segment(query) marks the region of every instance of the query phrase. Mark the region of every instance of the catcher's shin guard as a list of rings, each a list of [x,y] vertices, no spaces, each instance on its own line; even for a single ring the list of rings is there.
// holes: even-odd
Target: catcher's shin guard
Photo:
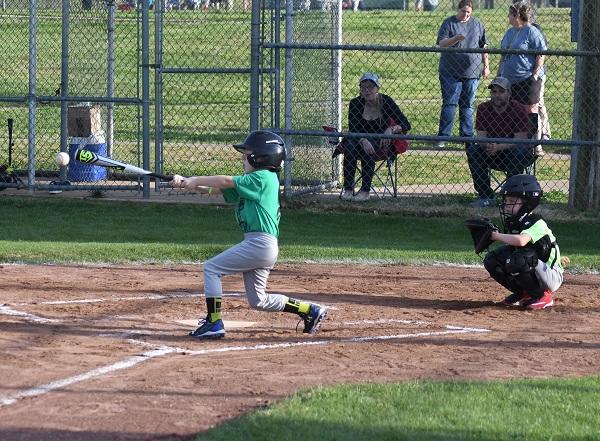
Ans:
[[[526,247],[527,248],[518,248],[507,258],[505,268],[508,274],[509,279],[511,279],[511,284],[518,286],[523,291],[527,293],[534,298],[543,295],[544,289],[540,287],[535,271],[538,261],[538,256],[535,249]]]
[[[532,248],[517,248],[506,260],[505,267],[507,272],[512,275],[517,275],[530,272],[534,270],[538,262],[538,258],[536,250]]]
[[[507,245],[503,245],[487,253],[483,262],[485,268],[493,279],[511,292],[521,292],[521,287],[513,277],[506,271],[505,263],[509,256],[514,252],[514,248]]]

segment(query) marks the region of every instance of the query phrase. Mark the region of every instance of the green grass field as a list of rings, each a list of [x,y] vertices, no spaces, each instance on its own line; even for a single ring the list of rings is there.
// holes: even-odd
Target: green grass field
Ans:
[[[151,204],[103,201],[52,200],[3,198],[0,207],[0,228],[4,235],[0,243],[0,262],[60,263],[185,262],[200,262],[241,240],[241,235],[234,222],[232,207],[216,207],[192,204]],[[482,260],[473,253],[467,231],[462,224],[462,217],[450,217],[438,212],[435,217],[404,216],[394,213],[375,215],[371,212],[353,213],[333,209],[330,213],[312,210],[288,208],[283,211],[280,261],[357,262],[373,262],[403,264],[420,264],[436,262],[476,264]],[[598,227],[597,220],[553,221],[550,217],[549,222],[557,236],[563,253],[572,259],[572,271],[600,271],[600,239],[595,232]],[[340,236],[339,231],[348,232]]]
[[[290,441],[311,439],[328,440],[397,440],[440,441],[456,440],[499,441],[595,440],[600,422],[600,380],[596,377],[587,378],[480,382],[452,382],[418,381],[399,384],[343,386],[302,391],[286,400],[222,425],[202,435],[199,439],[236,441],[285,439]],[[18,262],[41,263],[181,263],[200,262],[239,241],[241,235],[234,221],[232,208],[187,204],[130,203],[96,200],[47,199],[3,197],[0,201],[0,263]],[[280,261],[298,261],[415,264],[447,263],[456,264],[482,262],[473,252],[460,216],[439,215],[435,217],[364,213],[333,210],[326,211],[289,208],[283,210]],[[597,217],[568,221],[547,219],[558,238],[562,251],[572,259],[569,271],[600,271],[600,241]]]
[[[302,441],[307,439],[357,441],[361,440],[396,441],[586,441],[596,440],[600,406],[600,377],[572,379],[522,380],[485,382],[450,382],[416,381],[401,384],[344,386],[303,391],[283,402],[219,426],[198,437],[202,441],[268,441],[273,440]]]

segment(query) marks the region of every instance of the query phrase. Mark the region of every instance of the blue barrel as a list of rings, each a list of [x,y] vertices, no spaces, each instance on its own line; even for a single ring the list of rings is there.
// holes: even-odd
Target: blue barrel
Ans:
[[[88,137],[73,137],[69,142],[69,153],[70,159],[67,174],[68,181],[79,182],[94,182],[107,179],[107,169],[103,167],[85,164],[75,160],[75,155],[77,150],[82,149],[88,150],[103,156],[107,156],[107,148],[104,136],[97,135]]]

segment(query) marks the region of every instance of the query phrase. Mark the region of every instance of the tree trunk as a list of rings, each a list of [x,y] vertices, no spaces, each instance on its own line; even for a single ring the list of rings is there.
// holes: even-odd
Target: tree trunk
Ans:
[[[573,134],[573,140],[592,141],[600,142],[600,81],[600,56],[586,56],[580,58],[577,63],[574,109]],[[600,145],[593,146],[577,146],[573,148],[571,155],[571,168],[569,206],[581,210],[600,210]],[[598,43],[600,39],[600,3],[596,0],[581,0],[580,28],[578,50],[598,51]]]

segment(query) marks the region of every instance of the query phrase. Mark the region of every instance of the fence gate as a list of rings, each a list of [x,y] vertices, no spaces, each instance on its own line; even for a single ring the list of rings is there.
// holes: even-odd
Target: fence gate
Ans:
[[[251,87],[251,79],[258,66],[252,70],[250,64],[250,38],[252,31],[251,12],[242,5],[233,5],[220,2],[182,2],[169,1],[159,5],[155,15],[156,34],[155,43],[155,160],[154,168],[169,173],[188,175],[238,174],[242,171],[239,154],[230,146],[244,139],[248,132],[251,118],[249,98],[254,93],[253,102],[258,102],[256,87]]]
[[[223,5],[210,3],[206,10],[196,11],[188,4],[169,2],[156,15],[157,32],[156,45],[156,126],[155,167],[169,173],[196,174],[240,174],[239,154],[230,145],[243,139],[251,129],[266,128],[284,132],[289,155],[282,176],[286,196],[325,187],[332,181],[331,146],[324,137],[291,136],[290,129],[319,129],[325,124],[339,128],[340,118],[339,112],[338,65],[331,60],[337,57],[337,51],[284,51],[279,45],[289,42],[314,42],[332,44],[338,36],[339,8],[302,6],[278,1],[264,0],[246,4]]]

